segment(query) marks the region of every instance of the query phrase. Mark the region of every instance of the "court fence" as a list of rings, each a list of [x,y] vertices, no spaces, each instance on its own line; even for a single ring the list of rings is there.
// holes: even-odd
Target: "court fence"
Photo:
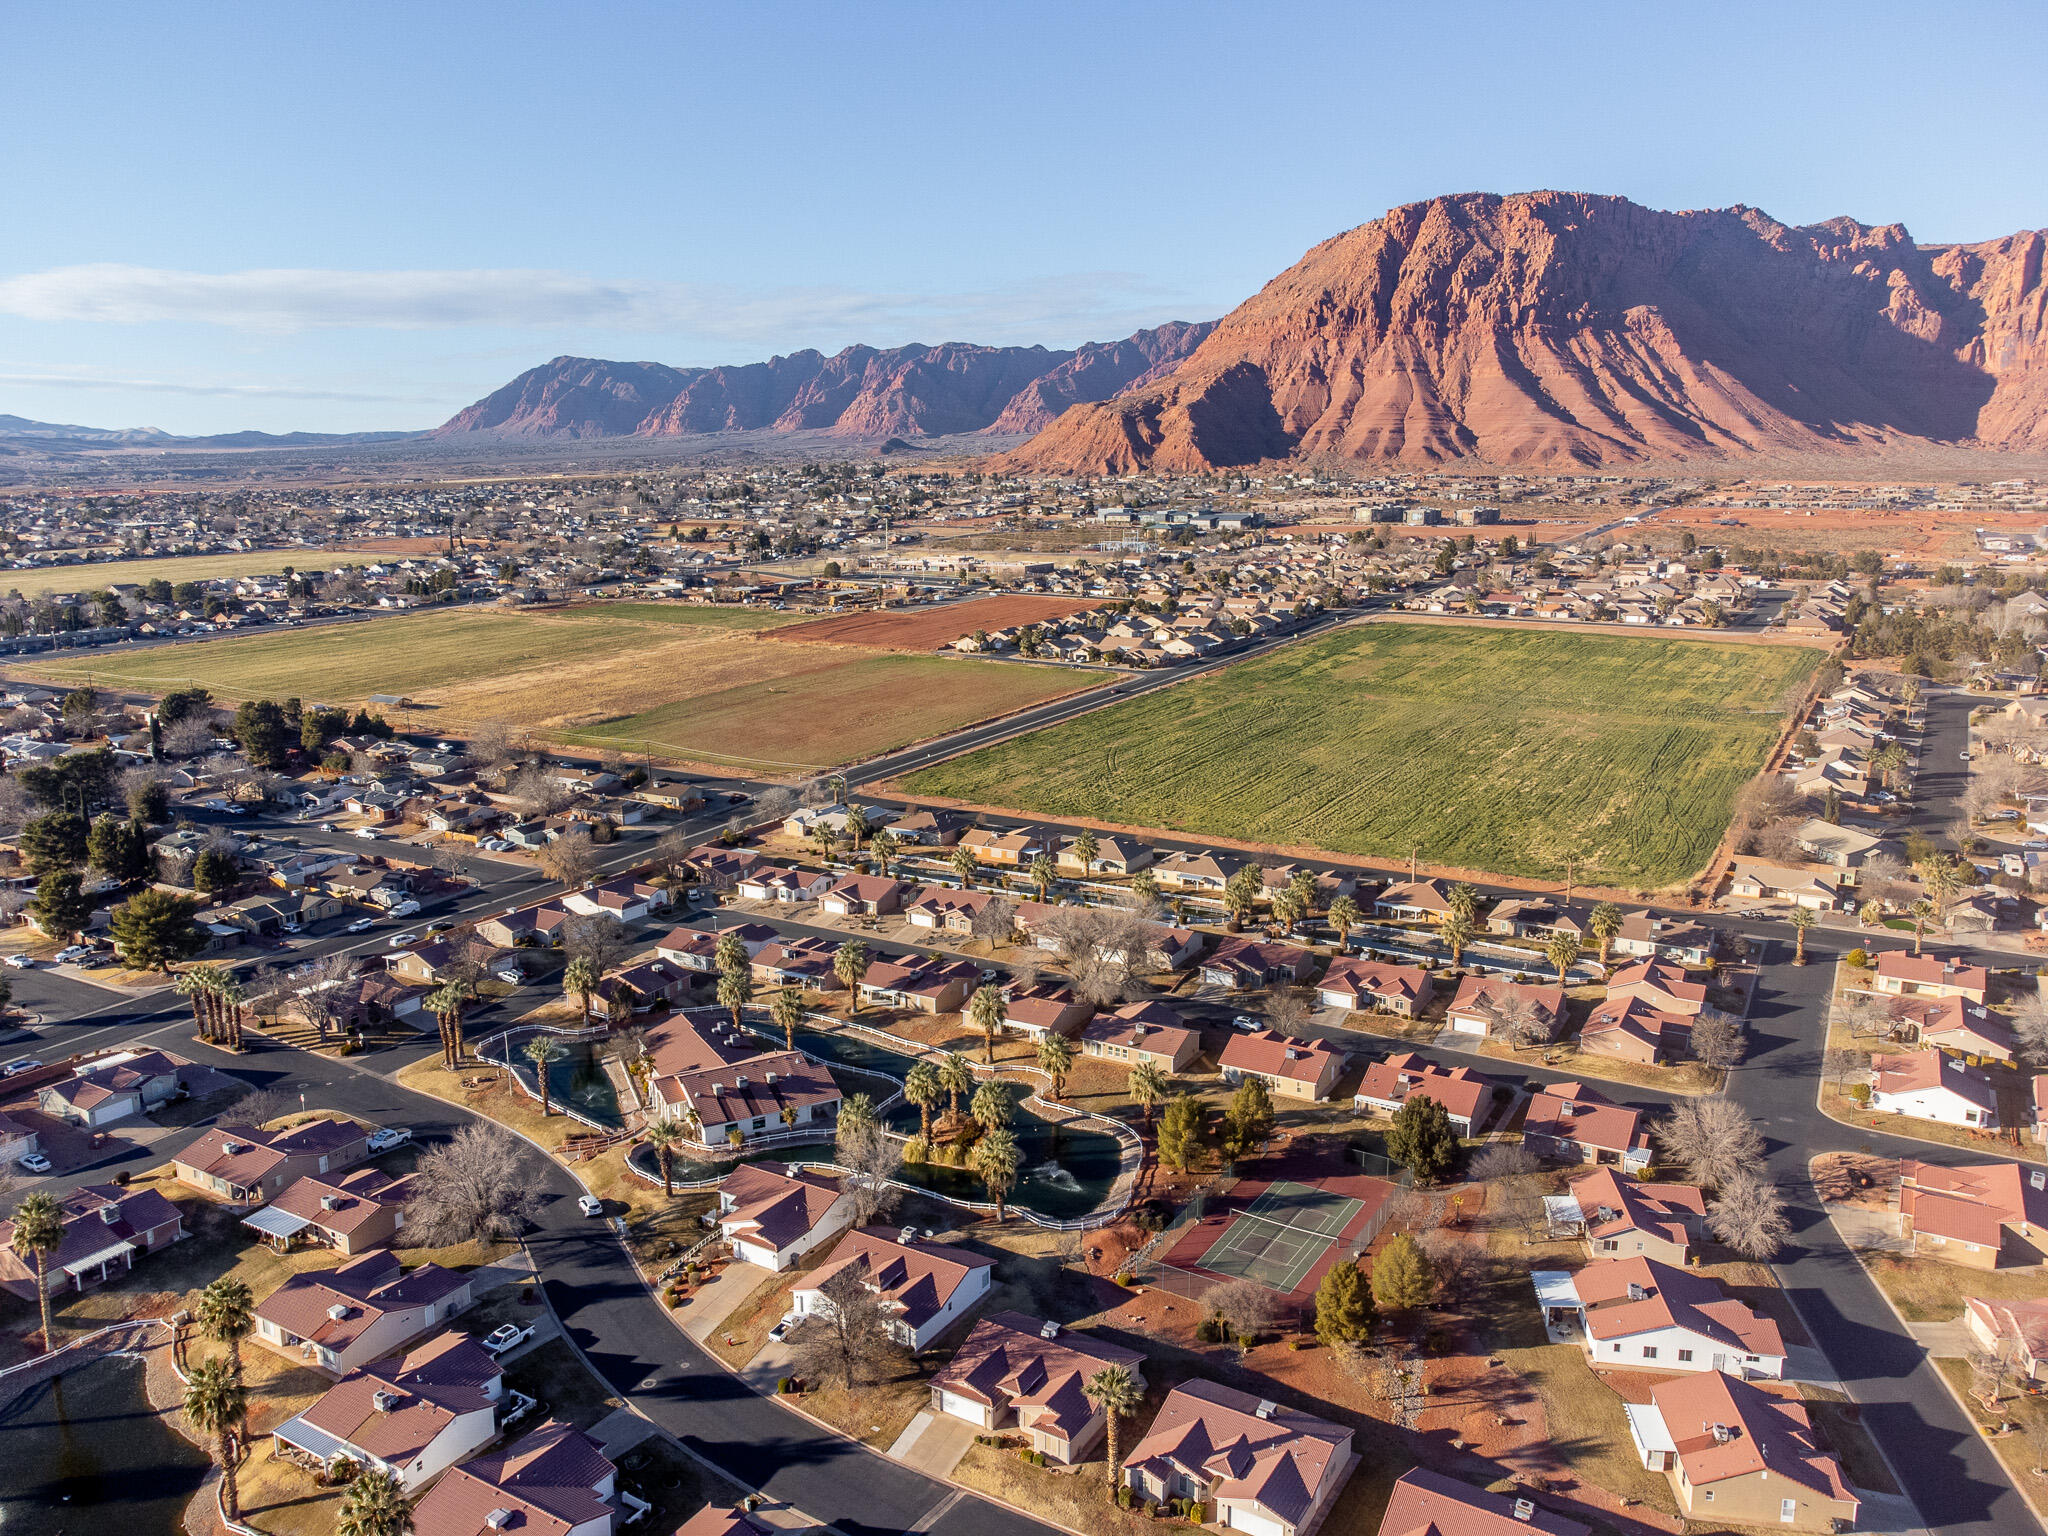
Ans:
[[[1196,1301],[1229,1279],[1224,1276],[1169,1264],[1164,1257],[1173,1252],[1182,1236],[1234,1189],[1239,1180],[1225,1176],[1197,1190],[1176,1217],[1136,1254],[1127,1267],[1135,1283]],[[1392,1197],[1383,1200],[1358,1232],[1331,1245],[1344,1262],[1354,1262],[1368,1250],[1401,1203]],[[1299,1332],[1312,1331],[1314,1323],[1313,1298],[1303,1301],[1274,1292],[1274,1327]],[[1254,1212],[1254,1220],[1277,1221],[1277,1217]],[[1232,1223],[1245,1212],[1231,1211]]]

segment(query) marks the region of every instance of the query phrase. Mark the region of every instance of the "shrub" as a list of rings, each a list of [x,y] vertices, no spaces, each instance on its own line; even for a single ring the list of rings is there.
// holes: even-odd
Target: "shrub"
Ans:
[[[1255,1346],[1258,1341],[1256,1334],[1248,1333],[1238,1333],[1235,1341],[1241,1350],[1248,1350]]]
[[[1213,1317],[1206,1317],[1198,1324],[1196,1332],[1198,1341],[1205,1343],[1216,1343],[1222,1341],[1223,1333],[1221,1321]]]
[[[1127,1510],[1133,1508],[1134,1498],[1133,1490],[1126,1484],[1120,1484],[1116,1491],[1116,1499],[1119,1507]]]
[[[1121,1287],[1128,1288],[1132,1287],[1135,1283],[1134,1277],[1129,1270],[1118,1271],[1114,1282]]]
[[[1871,1085],[1866,1083],[1855,1083],[1848,1086],[1847,1090],[1848,1094],[1853,1101],[1861,1105],[1867,1105],[1871,1097]]]
[[[1850,951],[1845,958],[1847,964],[1858,969],[1868,969],[1870,965],[1870,957],[1867,951],[1859,947]]]
[[[1311,1347],[1315,1341],[1307,1337],[1298,1337],[1291,1340],[1289,1344],[1290,1349],[1299,1351]]]

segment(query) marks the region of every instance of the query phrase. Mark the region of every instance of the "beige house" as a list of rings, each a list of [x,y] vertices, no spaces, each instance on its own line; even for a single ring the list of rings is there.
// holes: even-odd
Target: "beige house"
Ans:
[[[1825,1450],[1805,1407],[1795,1400],[1775,1396],[1719,1371],[1663,1382],[1651,1389],[1649,1404],[1622,1404],[1643,1466],[1667,1474],[1682,1513],[1689,1518],[1745,1526],[1782,1526],[1823,1531],[1853,1525],[1860,1505],[1835,1456]]]

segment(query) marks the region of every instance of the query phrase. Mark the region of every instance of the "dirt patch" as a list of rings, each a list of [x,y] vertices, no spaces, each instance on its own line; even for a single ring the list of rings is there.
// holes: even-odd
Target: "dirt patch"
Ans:
[[[786,627],[775,632],[774,639],[858,645],[887,650],[926,651],[936,649],[980,630],[989,632],[1065,617],[1101,606],[1098,601],[1017,595],[990,597],[928,609],[901,611],[883,610],[849,614]]]

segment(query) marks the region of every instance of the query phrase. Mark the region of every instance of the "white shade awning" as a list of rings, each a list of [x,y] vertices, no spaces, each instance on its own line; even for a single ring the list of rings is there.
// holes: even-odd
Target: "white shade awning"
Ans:
[[[64,1271],[75,1278],[88,1270],[94,1269],[105,1263],[127,1256],[134,1251],[133,1245],[125,1241],[117,1241],[112,1244],[61,1266]]]
[[[312,1224],[309,1218],[284,1211],[273,1206],[266,1206],[246,1216],[241,1223],[268,1237],[287,1239]]]

